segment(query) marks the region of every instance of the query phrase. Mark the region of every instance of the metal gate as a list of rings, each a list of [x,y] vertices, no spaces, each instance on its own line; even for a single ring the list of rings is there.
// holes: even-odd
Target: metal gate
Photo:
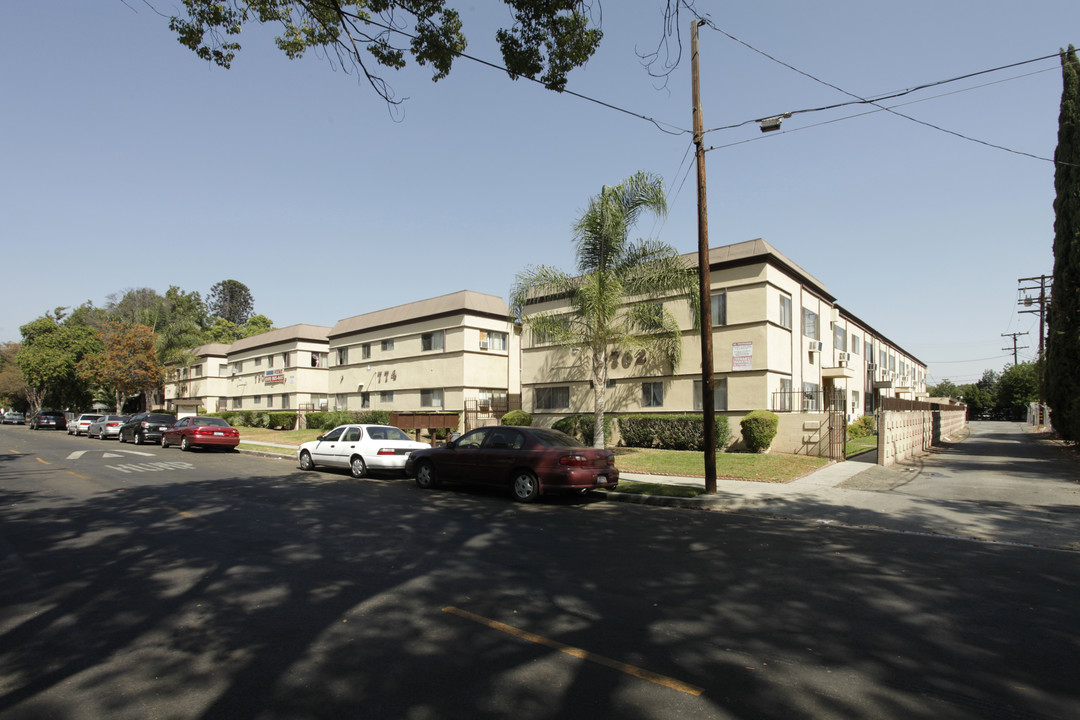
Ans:
[[[847,393],[842,389],[835,389],[827,395],[828,407],[827,411],[828,433],[828,458],[838,462],[846,460],[847,427],[845,402]]]

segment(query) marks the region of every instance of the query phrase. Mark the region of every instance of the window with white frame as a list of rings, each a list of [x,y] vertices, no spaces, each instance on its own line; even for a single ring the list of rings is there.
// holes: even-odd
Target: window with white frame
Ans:
[[[551,387],[538,387],[534,389],[534,409],[543,410],[569,409],[569,386],[553,386]]]
[[[821,412],[821,395],[818,384],[813,383],[803,382],[802,389],[802,404],[801,406],[802,412]]]
[[[856,335],[852,334],[850,337],[850,351],[854,354],[860,354],[860,337]]]
[[[480,330],[479,348],[483,349],[505,351],[507,348],[507,337],[506,333],[490,331],[486,331]]]
[[[727,378],[714,378],[713,385],[713,397],[714,411],[718,412],[727,410]],[[693,387],[693,408],[698,411],[703,410],[702,380],[695,380]]]
[[[388,404],[393,402],[394,397],[394,393],[391,389],[391,391],[380,391],[380,404]]]
[[[443,408],[443,390],[441,389],[421,389],[421,407],[430,408]]]
[[[713,327],[727,325],[726,308],[726,292],[719,292],[711,294],[711,320]]]
[[[440,330],[421,334],[421,351],[440,351],[444,349],[444,331]]]
[[[642,407],[663,407],[663,383],[658,381],[642,382]]]
[[[339,366],[348,364],[348,347],[337,348],[336,355],[336,364]]]
[[[820,339],[819,335],[818,314],[804,307],[802,312],[803,316],[803,335],[816,340]]]
[[[783,327],[791,329],[792,325],[792,301],[790,296],[783,294],[781,294],[779,299],[780,303],[779,324]]]
[[[834,344],[835,350],[842,352],[847,352],[847,336],[846,329],[838,324],[834,325]]]
[[[792,387],[792,380],[789,378],[780,378],[780,395],[777,410],[784,412],[790,412],[792,409],[792,398],[793,394]]]

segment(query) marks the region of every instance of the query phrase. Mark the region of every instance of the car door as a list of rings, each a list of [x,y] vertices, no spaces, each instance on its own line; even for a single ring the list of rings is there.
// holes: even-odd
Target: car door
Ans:
[[[185,428],[187,428],[190,423],[190,418],[183,418],[177,422],[170,428],[165,431],[163,436],[167,437],[169,442],[175,444],[179,444],[182,437],[185,433]]]
[[[491,429],[486,427],[476,429],[463,435],[446,451],[437,455],[440,462],[437,470],[444,479],[468,482],[477,482],[474,470],[484,442]]]
[[[345,428],[339,439],[333,444],[333,448],[328,450],[328,454],[332,455],[332,459],[326,463],[340,467],[348,467],[353,454],[358,451],[362,437],[362,431],[360,427],[354,426],[350,426]]]
[[[335,465],[335,456],[337,445],[346,427],[342,426],[330,431],[321,437],[321,438],[311,450],[312,458],[316,464],[329,465]]]
[[[499,427],[491,429],[484,445],[478,454],[472,471],[478,483],[493,485],[502,485],[508,481],[510,471],[516,463],[524,443],[524,436],[520,431],[507,427]]]

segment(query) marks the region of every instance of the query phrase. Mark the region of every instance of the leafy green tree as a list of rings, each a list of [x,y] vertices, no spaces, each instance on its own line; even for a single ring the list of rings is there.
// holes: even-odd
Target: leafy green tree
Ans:
[[[11,342],[0,343],[0,406],[8,408],[16,408],[25,409],[27,386],[19,366],[15,359],[20,347],[19,343]]]
[[[132,324],[141,324],[155,330],[163,325],[167,319],[167,309],[165,299],[151,288],[130,288],[124,291],[118,298],[116,294],[108,296],[109,302],[106,309],[108,320],[115,323]]]
[[[604,421],[608,369],[611,350],[630,352],[642,348],[674,367],[681,358],[681,332],[674,316],[659,300],[685,296],[697,307],[697,277],[674,248],[657,240],[629,240],[629,233],[643,212],[666,215],[666,202],[662,179],[641,171],[618,185],[604,187],[599,195],[593,198],[574,226],[578,275],[573,276],[550,266],[530,267],[517,275],[510,293],[511,316],[534,335],[579,352],[593,385],[594,413],[594,447],[605,446]],[[529,306],[552,296],[568,298],[569,310],[530,313]]]
[[[420,65],[431,65],[435,82],[449,75],[454,60],[465,50],[467,43],[459,13],[444,0],[218,0],[182,0],[184,13],[171,16],[170,25],[181,43],[205,60],[228,69],[241,46],[237,40],[245,24],[270,23],[281,26],[276,46],[293,60],[312,48],[326,52],[345,70],[357,69],[380,97],[392,104],[400,103],[387,83],[372,71],[371,62],[395,70],[405,67],[408,54]],[[495,33],[511,78],[522,76],[542,80],[550,89],[563,90],[568,72],[589,60],[603,36],[598,27],[590,27],[591,3],[586,0],[502,0],[513,16],[513,25]]]
[[[998,408],[1008,412],[1017,417],[1022,417],[1023,410],[1031,403],[1038,401],[1038,375],[1036,362],[1027,362],[1007,367],[1002,374],[998,383],[996,402]]]
[[[83,358],[78,367],[79,377],[99,384],[113,392],[116,412],[121,413],[124,400],[141,392],[149,397],[161,383],[164,374],[155,349],[155,334],[152,329],[144,325],[109,322],[98,334],[103,347],[102,352]]]
[[[215,284],[211,289],[209,301],[209,307],[212,317],[221,318],[237,326],[242,326],[246,324],[253,312],[254,302],[250,291],[247,286],[240,281],[229,279]]]
[[[1080,67],[1075,48],[1071,45],[1061,53],[1063,88],[1059,117],[1058,144],[1055,153],[1055,184],[1054,263],[1052,297],[1048,313],[1048,328],[1045,376],[1047,401],[1051,408],[1051,421],[1058,434],[1066,440],[1080,441],[1080,378],[1076,366],[1080,353]]]
[[[986,390],[982,388],[977,384],[966,384],[958,387],[961,401],[967,406],[969,415],[974,417],[984,412],[992,410],[995,406],[995,399],[993,395]]]
[[[83,407],[89,404],[92,398],[87,386],[78,375],[76,368],[83,358],[99,353],[102,348],[95,329],[78,321],[78,317],[63,322],[65,308],[57,308],[55,313],[46,315],[20,327],[23,340],[15,357],[26,384],[26,399],[32,412],[40,410],[47,401],[57,407]]]
[[[245,338],[264,333],[274,329],[272,320],[266,316],[261,314],[256,314],[249,318],[241,330],[241,337]]]
[[[960,388],[947,379],[934,386],[928,387],[928,393],[931,397],[946,398],[958,398],[960,395]]]

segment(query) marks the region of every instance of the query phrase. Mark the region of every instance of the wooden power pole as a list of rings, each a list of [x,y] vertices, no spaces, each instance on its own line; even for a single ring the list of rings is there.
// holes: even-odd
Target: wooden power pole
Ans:
[[[708,237],[706,183],[703,138],[703,122],[700,101],[699,74],[698,28],[704,22],[694,19],[691,26],[691,46],[693,139],[696,150],[698,222],[698,261],[701,339],[702,405],[704,430],[705,492],[711,495],[717,493],[716,462],[716,422],[715,413],[711,303],[711,286]]]

